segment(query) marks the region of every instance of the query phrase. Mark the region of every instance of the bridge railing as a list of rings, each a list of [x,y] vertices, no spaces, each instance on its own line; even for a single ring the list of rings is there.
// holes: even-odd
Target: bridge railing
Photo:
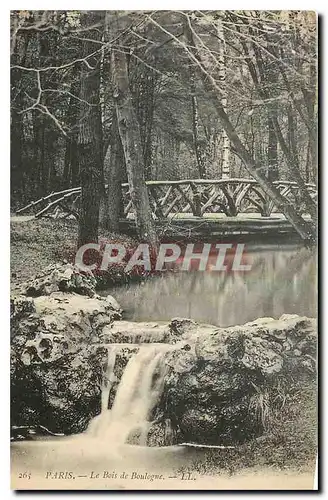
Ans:
[[[264,217],[269,217],[277,210],[274,204],[254,179],[239,179],[235,178],[218,180],[206,179],[199,179],[168,181],[146,181],[151,208],[155,218],[165,218],[179,214],[189,214],[195,217],[201,217],[207,214],[221,213],[227,216],[234,217],[241,213],[255,212]],[[50,194],[24,207],[16,212],[21,214],[29,210],[34,211],[37,217],[45,216],[56,217],[78,217],[81,194],[81,188],[77,187]],[[274,184],[282,196],[292,202],[301,212],[306,211],[299,187],[295,181],[275,181]],[[122,188],[124,211],[124,217],[129,217],[134,214],[134,208],[132,202],[128,183],[123,183]],[[316,198],[317,192],[315,184],[307,183],[306,188],[312,198]]]
[[[147,181],[150,202],[154,215],[160,218],[166,218],[169,214],[186,213],[199,217],[212,213],[220,213],[234,217],[241,213],[257,212],[264,217],[268,217],[277,210],[274,204],[263,191],[255,180],[249,179],[197,180],[169,181]],[[273,183],[283,197],[287,198],[298,207],[305,209],[299,187],[295,181],[277,181]],[[128,184],[122,184],[125,216],[133,211],[132,203]],[[307,184],[306,188],[311,196],[316,197],[316,188],[314,184]]]

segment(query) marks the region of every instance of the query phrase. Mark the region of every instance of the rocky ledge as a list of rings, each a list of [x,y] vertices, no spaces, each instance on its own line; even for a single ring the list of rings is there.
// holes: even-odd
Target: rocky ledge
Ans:
[[[184,348],[168,353],[166,360],[168,370],[162,402],[164,417],[171,419],[172,427],[179,437],[180,441],[207,444],[231,444],[244,441],[260,435],[273,424],[275,417],[283,408],[295,391],[302,390],[302,384],[312,386],[315,395],[317,337],[315,320],[295,315],[284,315],[278,320],[271,318],[262,318],[252,322],[228,328],[220,328],[209,325],[201,325],[189,320],[172,320],[171,327],[177,336],[186,341]]]
[[[16,296],[11,301],[11,343],[12,421],[13,425],[43,425],[52,431],[68,433],[77,432],[86,427],[90,419],[100,411],[100,400],[103,358],[104,353],[96,347],[103,342],[103,330],[121,317],[121,308],[112,296],[102,297],[95,295],[91,297],[65,292],[54,292],[49,295],[33,298],[22,296]]]
[[[17,286],[15,292],[18,295],[24,295],[34,297],[51,294],[58,291],[70,293],[77,293],[81,295],[85,295],[91,297],[96,294],[97,278],[92,272],[81,272],[79,268],[74,265],[67,263],[57,263],[49,265],[45,268],[36,276]]]

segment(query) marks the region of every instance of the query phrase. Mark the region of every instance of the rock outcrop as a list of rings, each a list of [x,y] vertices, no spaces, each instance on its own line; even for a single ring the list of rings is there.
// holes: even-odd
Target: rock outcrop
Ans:
[[[49,295],[32,298],[20,296],[11,300],[11,341],[12,421],[13,425],[43,425],[54,432],[74,433],[84,429],[92,417],[99,413],[102,375],[102,368],[107,354],[97,348],[102,341],[103,329],[121,317],[121,309],[113,297],[84,296],[73,293],[54,292]]]
[[[71,264],[67,263],[65,264],[57,263],[49,266],[42,270],[38,276],[23,283],[17,287],[17,294],[35,297],[45,295],[49,295],[54,292],[70,292],[93,297],[96,293],[97,279],[92,272],[81,272],[79,268]]]
[[[246,324],[229,328],[219,328],[209,325],[199,325],[192,321],[176,319],[171,322],[170,328],[179,339],[186,341],[184,348],[169,352],[166,359],[168,370],[162,402],[162,406],[165,416],[171,419],[174,428],[179,432],[180,440],[206,444],[230,444],[244,441],[261,434],[276,409],[301,380],[311,381],[315,391],[316,369],[316,351],[317,345],[315,320],[292,315],[284,315],[278,321],[271,318],[262,318]]]

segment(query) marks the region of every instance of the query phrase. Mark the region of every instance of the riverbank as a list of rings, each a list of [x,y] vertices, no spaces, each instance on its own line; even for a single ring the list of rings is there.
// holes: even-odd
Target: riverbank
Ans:
[[[182,447],[174,446],[159,448],[149,448],[124,445],[117,456],[113,456],[109,450],[106,442],[89,443],[76,441],[67,447],[67,440],[58,446],[47,443],[16,443],[12,445],[12,458],[11,487],[17,489],[38,489],[55,490],[70,489],[93,490],[189,490],[309,490],[313,489],[314,465],[306,471],[296,468],[280,469],[269,466],[248,467],[246,460],[242,468],[235,472],[217,467],[217,470],[206,473],[200,473],[193,468],[191,452]],[[30,479],[20,478],[19,474],[22,470],[31,472]],[[182,465],[189,473],[180,472]]]
[[[18,285],[35,277],[48,266],[58,262],[66,261],[73,262],[77,248],[78,223],[74,220],[57,219],[57,220],[43,218],[39,219],[24,220],[20,221],[18,218],[12,222],[10,227],[11,235],[11,290],[13,291]],[[136,241],[125,235],[120,235],[112,233],[100,228],[100,240],[105,240],[120,243],[128,247],[132,247],[136,245]]]

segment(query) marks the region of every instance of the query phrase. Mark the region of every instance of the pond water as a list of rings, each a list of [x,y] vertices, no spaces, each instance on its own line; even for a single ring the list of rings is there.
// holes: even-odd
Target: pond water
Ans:
[[[279,318],[283,313],[317,317],[317,281],[316,274],[317,256],[313,250],[302,247],[284,245],[279,247],[265,247],[257,248],[249,246],[245,247],[247,254],[247,261],[251,266],[251,270],[246,272],[236,271],[193,271],[163,272],[161,276],[105,291],[114,296],[124,309],[124,318],[133,321],[167,321],[174,317],[184,317],[224,327],[244,323],[262,317]]]

